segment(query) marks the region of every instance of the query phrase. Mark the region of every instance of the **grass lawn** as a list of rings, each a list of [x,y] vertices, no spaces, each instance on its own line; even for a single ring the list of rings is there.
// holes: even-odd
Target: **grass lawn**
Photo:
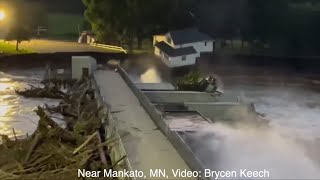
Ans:
[[[20,49],[19,51],[16,51],[16,47],[14,45],[3,42],[0,42],[0,55],[3,54],[22,54],[33,53],[33,51],[24,49]]]
[[[84,18],[82,15],[61,13],[52,13],[48,15],[48,34],[49,38],[60,39],[77,40],[79,31],[79,27],[81,32],[82,30],[83,23]]]

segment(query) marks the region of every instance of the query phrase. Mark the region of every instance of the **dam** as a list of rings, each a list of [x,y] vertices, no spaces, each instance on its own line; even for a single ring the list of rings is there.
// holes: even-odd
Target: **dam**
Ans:
[[[127,156],[127,167],[140,170],[147,174],[153,169],[165,169],[169,179],[178,178],[171,171],[181,169],[181,170],[202,172],[206,169],[219,169],[219,166],[213,166],[212,158],[207,157],[208,153],[215,155],[211,143],[206,143],[213,139],[220,138],[214,133],[202,130],[210,126],[215,122],[227,122],[231,123],[245,119],[247,123],[258,124],[262,122],[256,113],[252,105],[239,102],[239,97],[215,97],[208,93],[201,92],[181,91],[177,91],[167,84],[165,84],[163,89],[159,88],[160,84],[149,84],[133,83],[126,72],[119,66],[115,68],[106,67],[96,70],[93,75],[99,89],[100,94],[104,100],[111,108],[111,113],[114,119],[114,124],[123,144],[123,148],[124,152]],[[204,133],[204,138],[199,142],[198,133]],[[200,174],[190,179],[203,179]],[[199,150],[207,152],[199,154]]]
[[[223,96],[213,96],[207,93],[187,91],[176,91],[174,87],[168,83],[143,83],[132,80],[131,74],[124,70],[119,66],[110,67],[98,64],[95,71],[91,72],[93,84],[92,88],[96,90],[95,96],[100,107],[103,103],[108,106],[108,117],[105,121],[105,139],[116,137],[120,140],[111,144],[109,152],[112,164],[117,164],[127,170],[142,172],[146,175],[146,179],[162,179],[167,177],[153,174],[158,170],[165,171],[168,178],[173,179],[180,179],[189,172],[221,172],[236,171],[239,175],[240,169],[250,169],[254,171],[269,171],[271,177],[276,179],[301,178],[311,179],[315,177],[320,177],[316,162],[318,155],[317,150],[319,146],[316,143],[298,140],[302,144],[297,144],[295,138],[290,131],[297,130],[296,136],[302,134],[306,140],[315,136],[309,132],[317,129],[316,123],[317,111],[316,94],[310,94],[306,106],[302,103],[306,102],[301,97],[302,92],[288,96],[288,92],[269,89],[253,87],[250,92],[240,93],[246,86],[238,87],[239,91],[235,91],[228,86]],[[13,82],[18,81],[38,84],[44,72],[40,71],[35,76],[40,78],[13,76],[2,74],[7,78],[11,78]],[[48,103],[48,99],[26,99],[19,97],[33,108],[33,104],[41,104],[41,100]],[[18,127],[8,126],[6,134],[11,135],[11,127],[15,127],[18,136],[26,134]],[[7,87],[11,86],[6,78],[1,81],[7,94],[13,94]],[[215,177],[204,177],[193,173],[191,179],[211,179]],[[299,99],[300,104],[296,104],[293,100],[288,104],[283,97]],[[274,128],[277,121],[285,123],[284,126],[289,128],[278,127]],[[292,110],[304,112],[295,118]],[[272,123],[264,120],[260,117],[266,117]],[[32,123],[22,126],[27,129]],[[305,121],[300,121],[303,115]],[[302,106],[306,109],[297,109]],[[282,113],[288,113],[286,117]],[[138,175],[135,179],[141,179]],[[269,95],[264,93],[268,90]],[[306,127],[312,126],[312,128],[301,128]],[[22,120],[19,124],[26,122]]]

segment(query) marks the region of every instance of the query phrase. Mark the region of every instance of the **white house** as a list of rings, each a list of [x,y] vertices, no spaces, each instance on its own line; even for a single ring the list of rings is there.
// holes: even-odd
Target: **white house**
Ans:
[[[171,68],[185,66],[194,65],[196,62],[196,58],[200,57],[200,53],[213,52],[214,48],[214,40],[206,34],[200,32],[195,28],[191,28],[187,29],[174,31],[171,31],[163,35],[157,35],[153,36],[154,52],[155,55],[160,56],[162,60],[167,66]]]

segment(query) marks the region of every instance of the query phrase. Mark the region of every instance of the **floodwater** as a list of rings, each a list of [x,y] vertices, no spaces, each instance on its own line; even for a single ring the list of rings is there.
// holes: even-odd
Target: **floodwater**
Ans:
[[[262,114],[264,118],[270,120],[270,128],[266,129],[258,129],[254,126],[250,127],[246,126],[233,127],[220,123],[211,125],[201,130],[201,133],[196,133],[194,141],[199,142],[195,147],[197,154],[205,159],[207,167],[213,170],[236,171],[238,176],[226,179],[259,179],[259,178],[240,177],[239,170],[246,169],[253,171],[261,171],[265,170],[269,172],[269,176],[259,177],[263,179],[320,179],[320,139],[320,93],[310,90],[306,87],[292,87],[266,86],[246,85],[244,86],[229,86],[225,87],[225,91],[231,91],[240,95],[245,102],[253,102],[258,113]],[[156,83],[161,79],[161,73],[155,69],[151,68],[140,73],[130,73],[131,77],[135,82]]]
[[[239,94],[245,102],[254,102],[257,111],[270,121],[271,128],[265,129],[259,129],[252,127],[245,126],[241,127],[230,127],[224,124],[214,124],[203,129],[201,133],[196,134],[196,141],[200,143],[198,147],[205,145],[208,149],[198,148],[197,154],[204,156],[211,170],[238,171],[245,168],[255,171],[266,170],[270,172],[270,178],[277,179],[320,179],[320,131],[320,93],[315,91],[310,90],[306,87],[295,88],[272,86],[262,86],[246,85],[244,86],[228,86],[224,88]],[[0,72],[0,134],[6,134],[12,137],[12,128],[14,128],[18,136],[23,136],[27,133],[31,135],[37,126],[38,117],[33,111],[34,108],[45,103],[54,104],[59,101],[40,98],[24,98],[16,95],[13,89],[26,87],[29,84],[38,84],[45,73],[40,70],[26,70],[7,73]],[[154,66],[141,71],[132,69],[128,71],[133,81],[138,82],[151,83],[155,83],[164,81],[160,72]],[[207,136],[208,133],[215,136]],[[232,179],[240,179],[239,176]],[[253,179],[243,177],[243,179]],[[268,177],[262,177],[263,180]]]
[[[141,74],[132,73],[131,72],[130,77],[133,82],[150,83],[159,83],[163,82],[163,80],[160,75],[156,68],[150,68]]]
[[[261,113],[265,119],[270,120],[270,128],[264,129],[259,129],[253,126],[243,125],[244,126],[233,127],[220,123],[209,126],[201,130],[202,132],[196,134],[195,141],[201,141],[205,148],[200,148],[195,152],[199,155],[206,158],[206,164],[208,168],[213,167],[219,170],[239,172],[242,169],[246,169],[254,171],[259,171],[268,170],[270,176],[266,177],[261,177],[261,179],[271,178],[272,179],[320,179],[320,154],[318,153],[320,149],[320,100],[319,93],[304,88],[247,86],[238,87],[230,87],[233,91],[241,94],[242,98],[245,102],[254,102],[257,112]],[[238,176],[230,179],[253,179],[240,177],[238,172]]]
[[[44,75],[44,71],[37,69],[32,70],[18,71],[11,71],[8,73],[0,72],[0,134],[5,134],[12,138],[13,136],[13,127],[15,132],[18,137],[24,137],[28,133],[30,136],[35,130],[39,119],[35,112],[33,111],[37,106],[41,106],[45,103],[52,105],[56,104],[59,102],[56,100],[41,98],[26,98],[16,95],[15,89],[23,89],[29,86],[27,84],[38,85],[42,79]]]

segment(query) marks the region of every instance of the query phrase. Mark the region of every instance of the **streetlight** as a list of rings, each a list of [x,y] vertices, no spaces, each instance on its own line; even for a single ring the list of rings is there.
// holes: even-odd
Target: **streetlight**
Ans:
[[[0,10],[0,21],[3,21],[5,19],[6,15],[4,10]]]

